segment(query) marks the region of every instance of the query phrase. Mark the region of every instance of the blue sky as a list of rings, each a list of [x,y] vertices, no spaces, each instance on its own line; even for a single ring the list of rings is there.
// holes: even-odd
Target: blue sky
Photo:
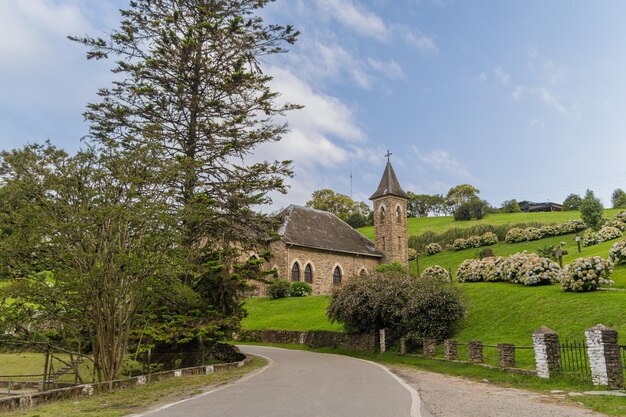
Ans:
[[[626,188],[626,47],[626,2],[557,1],[351,0],[279,0],[261,12],[269,23],[292,23],[303,33],[291,52],[262,63],[265,71],[274,76],[273,84],[285,100],[306,105],[305,109],[287,115],[292,130],[280,143],[259,148],[252,159],[294,159],[296,173],[288,196],[275,196],[275,207],[292,203],[303,204],[314,190],[327,187],[349,195],[352,172],[354,199],[365,200],[374,191],[384,167],[387,148],[393,153],[392,162],[403,188],[418,193],[445,193],[453,184],[470,183],[481,189],[481,196],[497,206],[507,198],[562,201],[569,192],[581,193],[591,187],[608,207],[613,188]],[[14,0],[0,2],[0,146],[7,149],[47,139],[72,151],[87,132],[81,114],[86,103],[95,99],[95,90],[110,83],[109,64],[85,61],[83,48],[64,39],[67,34],[100,33],[116,25],[122,1],[62,0]]]

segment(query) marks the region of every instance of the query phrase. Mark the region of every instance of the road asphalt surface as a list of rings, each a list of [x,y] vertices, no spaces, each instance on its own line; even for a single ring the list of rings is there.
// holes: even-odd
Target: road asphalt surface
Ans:
[[[227,385],[212,387],[202,394],[158,407],[132,416],[161,417],[434,417],[589,417],[602,415],[565,401],[565,395],[548,395],[491,384],[479,381],[421,371],[413,368],[392,368],[393,372],[378,364],[344,356],[260,346],[239,346],[244,353],[260,356],[268,360],[267,366]]]
[[[194,397],[169,404],[135,415],[155,417],[432,417],[424,410],[420,410],[420,401],[417,392],[394,374],[378,364],[344,356],[257,346],[240,346],[242,352],[263,357],[269,361],[269,365],[229,385],[219,387]]]

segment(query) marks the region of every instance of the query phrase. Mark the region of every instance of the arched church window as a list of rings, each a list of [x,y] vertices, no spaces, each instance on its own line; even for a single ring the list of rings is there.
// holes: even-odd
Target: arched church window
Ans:
[[[304,273],[304,281],[307,283],[311,284],[313,279],[313,271],[312,266],[310,263],[306,265]]]
[[[340,285],[342,280],[342,274],[341,270],[339,266],[336,266],[333,273],[333,285]]]
[[[383,206],[381,206],[380,211],[380,218],[381,222],[384,222],[385,218],[385,207]]]
[[[300,281],[300,268],[297,262],[294,262],[294,263],[291,270],[291,280],[294,281]]]
[[[396,210],[396,220],[397,224],[401,224],[402,220],[402,211],[399,205],[398,207],[397,205]]]

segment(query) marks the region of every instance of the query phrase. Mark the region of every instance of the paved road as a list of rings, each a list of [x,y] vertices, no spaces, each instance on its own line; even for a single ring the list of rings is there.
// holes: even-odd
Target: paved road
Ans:
[[[241,346],[243,352],[266,357],[270,362],[267,367],[231,385],[185,400],[141,414],[152,417],[341,417],[429,417],[430,413],[420,410],[420,401],[416,391],[382,366],[349,357],[267,347],[253,346]]]

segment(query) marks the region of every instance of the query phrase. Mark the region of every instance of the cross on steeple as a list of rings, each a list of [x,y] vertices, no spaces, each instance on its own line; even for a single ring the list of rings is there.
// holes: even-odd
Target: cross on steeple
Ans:
[[[385,158],[386,156],[389,163],[390,161],[390,157],[392,154],[388,149],[387,152],[385,155]]]

